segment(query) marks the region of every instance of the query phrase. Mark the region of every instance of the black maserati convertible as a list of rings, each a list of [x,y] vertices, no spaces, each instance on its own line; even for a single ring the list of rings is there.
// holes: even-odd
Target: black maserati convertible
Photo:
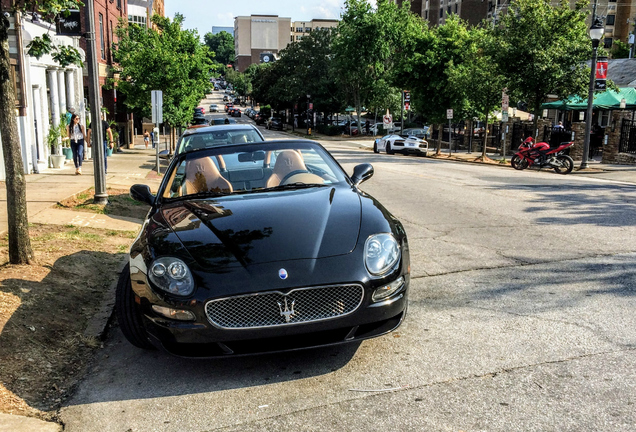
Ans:
[[[146,185],[134,185],[130,192],[132,197],[152,206],[146,220],[130,251],[130,261],[119,279],[116,304],[117,316],[124,335],[134,345],[141,348],[160,347],[175,355],[191,357],[216,357],[298,349],[363,340],[390,332],[400,325],[406,315],[410,268],[408,243],[402,224],[376,200],[357,187],[374,174],[370,164],[357,165],[350,178],[323,147],[314,142],[297,140],[235,144],[228,142],[195,146],[172,159],[156,196]]]

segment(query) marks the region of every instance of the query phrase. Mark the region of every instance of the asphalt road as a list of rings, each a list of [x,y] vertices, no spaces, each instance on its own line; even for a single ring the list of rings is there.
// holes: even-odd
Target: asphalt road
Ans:
[[[405,224],[411,248],[412,279],[408,317],[395,333],[351,346],[254,357],[203,361],[186,360],[134,348],[124,340],[118,328],[113,328],[89,375],[60,413],[66,431],[326,431],[438,431],[580,431],[584,430],[627,431],[636,430],[636,187],[593,178],[456,163],[414,157],[378,155],[341,143],[324,143],[350,174],[356,163],[372,162],[376,174],[361,187],[378,199]]]

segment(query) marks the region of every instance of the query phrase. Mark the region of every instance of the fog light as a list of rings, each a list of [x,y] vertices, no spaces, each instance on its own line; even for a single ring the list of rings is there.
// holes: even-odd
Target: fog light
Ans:
[[[375,302],[385,299],[389,297],[395,293],[400,289],[401,289],[404,284],[404,279],[405,278],[401,277],[387,285],[377,288],[374,292],[371,299]]]
[[[176,309],[155,305],[153,305],[152,308],[153,311],[165,317],[172,319],[186,321],[194,321],[196,318],[193,312],[186,310],[182,310]]]

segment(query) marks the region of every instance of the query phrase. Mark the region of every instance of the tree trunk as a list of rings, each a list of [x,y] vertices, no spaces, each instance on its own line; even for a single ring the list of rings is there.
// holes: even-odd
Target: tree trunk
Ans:
[[[11,68],[9,54],[8,32],[10,23],[6,17],[0,16],[0,128],[5,166],[7,198],[9,257],[10,264],[31,264],[33,260],[33,254],[29,238],[26,193],[26,182],[17,127],[15,112],[16,101],[13,83],[10,78]]]
[[[489,110],[485,111],[487,112],[485,121],[485,125],[484,136],[482,144],[482,161],[486,161],[486,149],[488,138],[488,125],[489,115],[488,117]]]
[[[438,124],[438,137],[437,144],[436,155],[440,155],[441,153],[441,144],[443,136],[443,126],[442,124]]]

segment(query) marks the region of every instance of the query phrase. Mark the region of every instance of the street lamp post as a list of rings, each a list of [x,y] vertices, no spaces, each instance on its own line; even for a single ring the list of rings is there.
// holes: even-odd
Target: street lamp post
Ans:
[[[589,164],[588,163],[590,143],[590,137],[591,129],[595,80],[596,69],[597,51],[600,40],[604,34],[604,27],[601,19],[597,17],[591,27],[589,33],[592,43],[593,49],[591,67],[591,71],[588,95],[588,103],[586,117],[586,122],[584,140],[584,145],[581,166],[580,164],[580,169],[588,168]]]

